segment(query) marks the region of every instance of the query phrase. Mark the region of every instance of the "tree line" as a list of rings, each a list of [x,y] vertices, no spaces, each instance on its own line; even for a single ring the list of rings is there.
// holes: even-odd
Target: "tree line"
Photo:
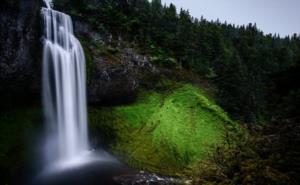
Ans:
[[[192,17],[187,10],[181,9],[178,13],[175,5],[162,4],[161,0],[112,0],[56,0],[57,7],[62,8],[78,18],[91,23],[94,29],[104,34],[112,34],[113,40],[123,39],[135,43],[141,52],[150,55],[156,64],[164,67],[190,70],[213,81],[218,86],[218,99],[220,104],[235,118],[246,122],[253,123],[260,121],[267,115],[266,111],[271,104],[280,99],[277,90],[277,74],[287,73],[292,68],[298,69],[300,61],[300,36],[296,34],[282,38],[276,34],[265,34],[257,28],[256,24],[238,25],[217,21],[209,21],[202,17],[198,18]]]

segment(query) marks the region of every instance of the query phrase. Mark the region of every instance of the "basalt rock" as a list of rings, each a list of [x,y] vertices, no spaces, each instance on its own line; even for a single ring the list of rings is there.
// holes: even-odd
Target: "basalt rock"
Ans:
[[[39,70],[41,54],[40,39],[41,35],[40,26],[40,9],[41,5],[39,0],[4,0],[0,6],[0,89],[1,101],[7,100],[8,102],[13,100],[18,101],[22,99],[28,99],[31,97],[35,97],[39,94],[40,78]]]
[[[8,104],[15,104],[21,101],[30,102],[34,100],[40,101],[41,83],[42,45],[42,22],[40,12],[42,4],[40,0],[5,0],[0,6],[0,99],[1,103],[0,108],[5,101]],[[79,21],[74,18],[74,32],[83,38],[88,38],[88,42],[82,45],[86,51],[91,52],[85,54],[89,55],[92,61],[88,65],[88,99],[91,104],[116,103],[122,103],[131,101],[135,96],[138,89],[142,84],[152,80],[144,80],[147,78],[151,78],[157,74],[157,70],[151,65],[147,57],[138,54],[132,48],[116,45],[118,52],[110,55],[113,57],[107,57],[96,48],[92,46],[91,42],[107,47],[111,47],[112,39],[111,35],[98,32],[93,30],[90,25]],[[120,43],[123,41],[119,39]]]
[[[90,66],[91,70],[88,79],[89,79],[88,86],[88,98],[90,103],[97,104],[128,103],[134,99],[138,89],[144,82],[149,81],[148,78],[155,77],[158,71],[152,66],[147,57],[136,53],[133,48],[123,47],[121,45],[121,38],[113,49],[115,53],[111,54],[111,56],[103,55],[103,53],[99,52],[99,47],[96,45],[100,45],[105,48],[110,47],[111,41],[111,35],[102,35],[99,33],[92,30],[89,25],[81,22],[75,21],[75,29],[76,33],[89,40],[88,43],[95,43],[84,46],[88,48],[91,53],[92,59]]]
[[[123,175],[114,177],[114,180],[116,184],[121,185],[188,185],[192,184],[192,181],[188,179],[182,179],[170,177],[166,177],[155,175],[157,174],[146,173],[143,171],[140,172],[136,174]]]
[[[154,69],[151,65],[146,57],[137,54],[131,49],[124,49],[121,53],[121,58],[113,62],[101,57],[94,57],[93,64],[94,67],[92,73],[91,79],[88,87],[89,101],[95,103],[104,103],[108,102],[112,103],[116,102],[117,103],[123,102],[124,103],[131,101],[135,96],[137,90],[145,76],[146,75],[151,75]]]

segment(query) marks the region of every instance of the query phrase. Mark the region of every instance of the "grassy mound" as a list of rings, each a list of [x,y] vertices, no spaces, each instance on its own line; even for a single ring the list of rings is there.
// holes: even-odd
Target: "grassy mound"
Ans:
[[[116,139],[111,146],[114,152],[125,159],[131,165],[135,167],[155,172],[172,175],[193,163],[198,161],[207,159],[216,146],[222,144],[224,139],[226,128],[231,122],[227,115],[213,101],[208,98],[202,90],[190,85],[182,85],[174,89],[162,92],[142,92],[137,100],[134,104],[115,107],[98,109],[94,108],[90,110],[90,121],[92,130],[102,130],[98,133],[114,134],[110,136]]]

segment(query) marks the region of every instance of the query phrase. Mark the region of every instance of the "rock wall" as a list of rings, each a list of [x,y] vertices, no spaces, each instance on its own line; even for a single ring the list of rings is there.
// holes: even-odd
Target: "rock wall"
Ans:
[[[39,0],[5,0],[0,3],[0,80],[0,96],[2,103],[5,101],[9,103],[20,101],[37,97],[40,91],[40,72],[41,46],[40,37],[41,39],[41,31],[40,10],[41,4]]]
[[[126,103],[132,101],[135,97],[137,91],[141,84],[144,77],[153,73],[154,69],[151,65],[146,57],[137,54],[131,49],[127,48],[122,50],[120,54],[121,56],[120,60],[112,62],[104,58],[99,58],[95,57],[93,61],[93,69],[90,81],[88,85],[88,95],[90,103]]]
[[[82,43],[86,50],[86,55],[90,55],[92,61],[88,62],[92,71],[89,72],[88,91],[88,99],[91,104],[101,104],[128,103],[134,99],[139,87],[147,81],[152,81],[147,79],[156,77],[158,70],[153,66],[152,66],[147,57],[139,54],[133,49],[125,46],[121,43],[123,42],[120,38],[118,42],[113,48],[114,53],[109,56],[102,53],[100,48],[112,48],[111,43],[117,41],[111,41],[111,37],[94,31],[88,24],[79,21],[75,21],[75,33],[88,42]]]
[[[1,103],[0,107],[4,105],[17,105],[21,102],[30,103],[34,101],[40,102],[41,82],[42,46],[42,36],[43,32],[40,11],[42,4],[42,0],[4,0],[0,5],[0,99]],[[138,88],[145,80],[145,78],[155,74],[155,69],[150,63],[147,57],[138,54],[131,48],[122,46],[118,47],[118,52],[111,58],[102,55],[98,47],[93,47],[93,43],[108,48],[112,42],[109,36],[104,36],[90,28],[90,25],[77,21],[74,17],[74,27],[76,35],[89,41],[82,43],[90,58],[88,69],[88,99],[90,103],[95,104],[128,102],[134,98]]]

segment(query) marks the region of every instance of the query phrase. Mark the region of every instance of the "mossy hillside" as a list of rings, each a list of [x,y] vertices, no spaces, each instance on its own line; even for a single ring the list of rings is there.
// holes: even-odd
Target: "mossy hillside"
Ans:
[[[191,85],[177,85],[174,89],[170,89],[166,91],[148,92],[141,92],[137,100],[134,104],[108,108],[94,109],[90,110],[90,121],[92,130],[100,129],[114,135],[110,137],[116,139],[112,146],[114,152],[123,157],[132,166],[151,171],[168,174],[175,174],[179,171],[183,171],[182,168],[190,165],[200,160],[206,160],[215,149],[215,147],[222,144],[225,136],[226,126],[232,123],[224,111],[216,105],[214,101],[210,100],[202,90]]]

